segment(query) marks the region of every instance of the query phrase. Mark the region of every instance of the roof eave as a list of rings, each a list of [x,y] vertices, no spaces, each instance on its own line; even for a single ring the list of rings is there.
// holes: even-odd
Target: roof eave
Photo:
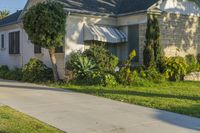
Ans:
[[[16,21],[18,22],[13,22],[1,25],[0,24],[0,28],[12,25],[21,23],[21,21]]]
[[[147,10],[143,10],[139,11],[131,12],[128,13],[118,14],[117,17],[120,17],[132,15],[143,13],[147,13]]]
[[[92,12],[84,10],[73,9],[65,8],[63,9],[67,12],[74,13],[84,14],[89,15],[101,16],[112,17],[117,17],[117,15],[115,14],[104,13],[96,12]]]

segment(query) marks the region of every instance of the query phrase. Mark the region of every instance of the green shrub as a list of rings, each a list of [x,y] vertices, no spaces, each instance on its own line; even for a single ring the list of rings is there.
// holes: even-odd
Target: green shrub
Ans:
[[[150,68],[155,67],[155,63],[154,59],[155,57],[154,56],[154,52],[153,48],[150,47],[152,46],[145,46],[143,54],[144,60],[143,62],[145,67],[148,68]]]
[[[140,72],[140,76],[145,79],[149,81],[151,81],[157,83],[161,83],[165,81],[165,77],[154,68],[150,69],[148,69]]]
[[[95,85],[110,86],[116,86],[118,84],[116,80],[115,76],[114,76],[111,74],[102,73],[97,71],[96,71],[92,73],[90,73],[88,74],[81,78],[82,77],[78,77],[76,78],[71,82],[79,85]]]
[[[187,73],[196,72],[194,71],[199,71],[199,65],[197,60],[194,55],[188,54],[190,55],[186,55],[185,58],[186,62],[188,65],[187,69]]]
[[[27,64],[23,66],[22,70],[23,76],[22,80],[24,81],[31,82],[43,82],[51,80],[53,80],[53,74],[52,69],[48,68],[43,62],[37,59],[30,59],[30,60]]]
[[[5,65],[1,66],[0,67],[0,77],[4,79],[6,79],[7,75],[8,71],[9,73],[9,68]]]
[[[137,71],[132,71],[131,69],[131,65],[132,61],[134,58],[135,56],[136,58],[136,51],[134,50],[130,53],[129,58],[128,60],[124,62],[123,67],[121,67],[119,73],[118,71],[117,76],[118,82],[124,85],[131,85],[135,83],[133,82],[136,82],[139,78]]]
[[[18,68],[13,69],[15,70],[11,70],[6,73],[6,75],[5,79],[12,80],[14,80],[21,81],[23,76],[22,69]]]
[[[77,56],[77,58],[73,57],[71,61],[70,60],[70,64],[73,68],[73,70],[77,75],[77,76],[81,78],[86,76],[92,73],[94,73],[96,66],[96,65],[92,60],[87,57],[81,56]]]
[[[96,62],[97,68],[98,70],[104,72],[114,72],[114,71],[118,64],[118,58],[110,53],[110,52],[103,47],[104,46],[98,45],[94,45],[89,48],[90,49],[85,50],[83,54],[90,59],[91,59]]]
[[[104,48],[103,46],[99,46],[93,45],[95,46],[91,46],[91,48],[83,52],[80,51],[71,53],[70,58],[67,62],[66,64],[67,68],[67,70],[73,71],[75,77],[72,82],[76,84],[91,85],[102,85],[106,86],[109,85],[113,86],[113,85],[117,84],[115,77],[111,74],[115,72],[114,71],[118,63],[118,58],[114,56],[105,49]]]
[[[22,80],[22,73],[21,69],[17,68],[13,69],[15,70],[11,70],[6,66],[1,66],[0,69],[0,78],[11,80],[18,80],[18,81]]]
[[[197,60],[200,65],[200,52],[197,56]]]
[[[172,81],[183,80],[183,78],[186,74],[187,72],[187,68],[188,66],[184,58],[180,57],[169,57],[171,58],[167,58],[164,64],[165,68],[164,71],[164,75],[165,73],[166,78]]]
[[[105,74],[104,77],[104,84],[103,82],[104,86],[114,86],[118,85],[117,80],[116,82],[116,77],[110,74]]]

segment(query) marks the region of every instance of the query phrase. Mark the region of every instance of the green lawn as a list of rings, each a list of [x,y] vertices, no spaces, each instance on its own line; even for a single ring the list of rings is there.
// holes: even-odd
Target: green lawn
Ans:
[[[167,83],[157,84],[151,84],[147,86],[137,86],[127,87],[121,86],[115,87],[111,87],[89,86],[85,86],[63,85],[54,85],[54,86],[71,90],[78,92],[80,92],[108,98],[124,102],[131,103],[148,107],[160,109],[178,113],[192,116],[200,118],[200,82],[165,82]]]
[[[63,132],[46,124],[39,121],[35,119],[23,114],[12,109],[6,106],[0,106],[0,133],[63,133]]]

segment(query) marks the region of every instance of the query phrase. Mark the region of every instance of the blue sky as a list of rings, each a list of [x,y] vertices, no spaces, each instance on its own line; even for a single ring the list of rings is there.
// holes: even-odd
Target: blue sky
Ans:
[[[27,1],[28,0],[0,0],[0,10],[2,10],[6,9],[10,11],[12,13],[17,11],[18,10],[23,9],[23,8],[25,5]]]

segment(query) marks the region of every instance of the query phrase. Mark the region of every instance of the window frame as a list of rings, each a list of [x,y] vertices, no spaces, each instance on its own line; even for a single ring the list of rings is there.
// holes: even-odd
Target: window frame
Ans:
[[[21,36],[20,33],[22,33],[18,30],[19,31],[12,31],[8,33],[8,37],[9,47],[9,54],[11,55],[20,54],[20,41],[21,43],[20,36]]]
[[[1,33],[3,34],[0,34],[0,40],[1,46],[0,44],[1,48],[1,49],[5,49],[5,34]]]

